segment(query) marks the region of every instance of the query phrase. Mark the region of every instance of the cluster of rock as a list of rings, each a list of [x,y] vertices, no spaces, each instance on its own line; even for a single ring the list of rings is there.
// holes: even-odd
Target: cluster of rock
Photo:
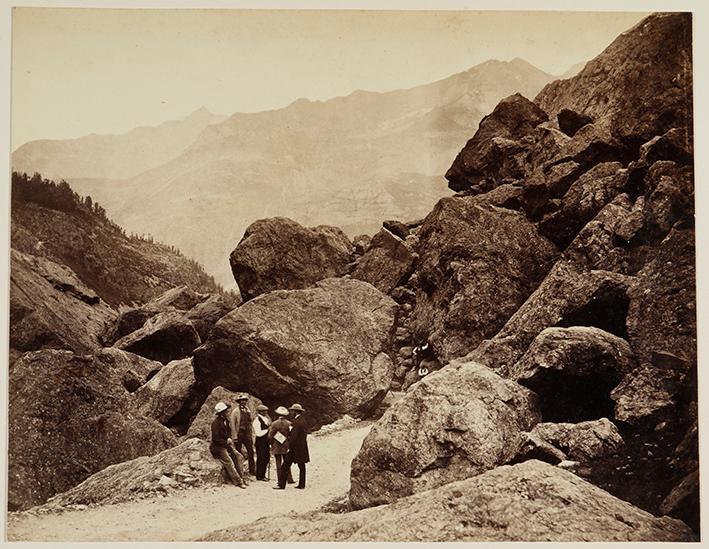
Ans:
[[[13,285],[11,344],[17,357],[11,369],[11,505],[19,509],[71,488],[51,504],[90,504],[219,480],[216,467],[203,454],[214,402],[234,400],[235,392],[249,392],[252,406],[303,403],[314,428],[344,418],[379,417],[389,390],[407,391],[376,422],[352,464],[349,506],[361,510],[338,516],[316,513],[215,534],[208,539],[315,540],[689,540],[694,535],[683,522],[646,513],[679,517],[698,532],[697,386],[691,101],[691,18],[687,14],[653,15],[619,38],[574,78],[549,84],[532,102],[518,93],[501,101],[458,155],[445,177],[457,195],[442,199],[425,219],[408,223],[387,220],[376,236],[350,239],[335,227],[308,228],[282,217],[252,223],[229,259],[244,302],[178,287],[145,304],[118,312],[96,303],[80,282],[51,266],[31,266],[22,254],[13,255],[13,269],[41,292],[63,292],[48,310]],[[75,443],[70,456],[43,456],[39,437],[47,430]],[[74,308],[86,329],[62,321]],[[27,413],[35,390],[43,390],[42,405]],[[90,427],[107,438],[84,435]],[[18,439],[24,429],[37,435]],[[38,382],[31,372],[45,370]]]

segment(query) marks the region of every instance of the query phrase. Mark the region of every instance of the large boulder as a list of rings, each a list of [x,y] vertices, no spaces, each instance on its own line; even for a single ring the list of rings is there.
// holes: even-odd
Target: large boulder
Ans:
[[[215,410],[215,405],[219,402],[223,402],[230,406],[234,406],[239,405],[236,400],[240,393],[230,391],[221,387],[215,387],[209,394],[191,423],[186,435],[188,437],[197,437],[209,441],[211,440],[211,424],[214,418]],[[248,395],[247,405],[251,412],[254,419],[257,414],[257,407],[263,402],[252,395]],[[284,403],[288,407],[291,403]]]
[[[426,377],[412,388],[403,398],[392,406],[372,428],[352,464],[350,502],[356,508],[378,505],[450,482],[476,475],[510,461],[518,452],[524,440],[521,432],[528,431],[541,419],[537,406],[536,395],[516,383],[502,378],[484,366],[472,363],[448,367]]]
[[[42,257],[34,256],[11,250],[10,291],[10,346],[18,351],[28,351],[49,348],[72,350],[79,353],[87,353],[102,347],[102,336],[117,314],[92,291],[86,287],[72,270]]]
[[[187,286],[182,285],[168,290],[150,301],[146,305],[147,307],[162,310],[167,310],[171,308],[178,310],[188,310],[205,301],[210,294],[198,293]]]
[[[511,466],[503,466],[474,477],[405,498],[389,505],[342,514],[315,512],[282,516],[277,520],[264,518],[249,524],[214,532],[203,537],[202,541],[351,541],[408,542],[515,541],[522,542],[619,541],[697,541],[692,532],[682,521],[665,517],[659,518],[611,495],[571,473],[539,461],[533,460]]]
[[[535,391],[541,397],[544,420],[572,422],[594,419],[604,416],[613,417],[614,404],[609,397],[611,390],[637,365],[628,341],[595,327],[582,326],[566,328],[547,328],[536,337],[524,355],[507,372],[508,377]]]
[[[176,444],[176,438],[169,430],[152,419],[132,414],[130,407],[130,395],[123,385],[121,368],[115,368],[111,355],[79,356],[69,351],[43,350],[25,354],[15,362],[9,380],[9,468],[8,497],[10,509],[23,509],[44,502],[50,496],[67,490],[108,465],[145,455],[152,455]]]
[[[614,424],[605,417],[597,420],[578,423],[552,423],[546,422],[537,424],[531,433],[535,436],[561,450],[572,460],[584,462],[614,454],[623,447],[623,439]]]
[[[570,109],[595,118],[595,124],[608,127],[617,138],[638,146],[674,127],[681,128],[684,143],[692,142],[692,14],[686,13],[660,13],[649,16],[621,35],[597,57],[587,63],[582,71],[572,78],[551,82],[535,97],[535,102],[553,118],[563,109]]]
[[[397,311],[396,303],[369,284],[361,281],[343,278],[319,281],[313,288],[272,292],[250,301],[225,316],[215,325],[207,342],[194,353],[194,365],[197,378],[208,385],[253,393],[270,405],[298,402],[307,407],[314,422],[328,423],[345,414],[360,418],[376,408],[389,389],[393,372],[390,343]]]
[[[158,373],[134,393],[134,407],[137,414],[152,418],[166,425],[182,408],[188,402],[195,397],[197,390],[192,363],[192,357],[173,361],[162,367]]]
[[[426,219],[419,232],[420,244],[419,248],[420,258],[415,273],[418,287],[411,325],[417,340],[430,341],[442,362],[463,355],[475,348],[482,340],[495,334],[535,289],[550,267],[557,254],[556,248],[537,233],[536,228],[520,213],[487,205],[477,197],[452,197],[441,199]]]
[[[159,362],[150,360],[135,354],[109,347],[101,349],[94,353],[94,359],[98,361],[103,367],[116,369],[120,377],[123,385],[128,392],[132,393],[136,391],[161,370],[163,364]]]
[[[450,189],[457,191],[468,189],[477,185],[484,179],[489,179],[498,184],[505,179],[519,179],[525,175],[524,168],[515,154],[524,150],[524,145],[518,141],[532,133],[538,125],[548,120],[547,114],[536,105],[518,93],[500,101],[491,114],[483,118],[473,138],[469,140],[456,158],[446,174]]]
[[[211,456],[208,442],[196,439],[192,439],[152,456],[144,456],[109,466],[89,477],[80,484],[63,493],[53,497],[42,508],[47,509],[60,509],[71,505],[112,504],[165,493],[172,490],[222,483],[221,463]]]
[[[413,269],[415,258],[414,254],[400,237],[383,228],[373,237],[366,251],[358,261],[351,277],[370,283],[384,293],[388,294],[396,287],[403,283]]]
[[[632,424],[648,421],[658,423],[668,415],[672,415],[682,393],[684,378],[680,373],[670,370],[663,370],[650,366],[642,366],[626,374],[609,395],[615,403],[615,419]]]
[[[663,514],[677,518],[682,520],[693,528],[695,532],[699,532],[700,528],[699,503],[699,470],[697,469],[687,475],[676,485],[662,502],[660,506],[660,510]]]
[[[592,118],[588,116],[569,109],[562,109],[557,113],[557,118],[559,129],[568,136],[572,137],[584,126],[593,122]]]
[[[660,161],[653,164],[648,170],[644,180],[645,203],[643,221],[646,238],[653,242],[659,242],[665,237],[676,223],[682,221],[690,227],[694,225],[694,181],[693,170],[691,166],[680,167],[676,163],[669,161]]]
[[[159,361],[165,364],[171,361],[187,357],[201,344],[200,337],[191,321],[185,318],[183,314],[177,311],[171,311],[157,314],[151,318],[139,329],[121,338],[113,344],[116,348],[135,353],[150,359]]]
[[[347,266],[351,259],[352,245],[347,236],[338,228],[327,226],[307,228],[292,220],[280,217],[257,220],[247,228],[243,237],[230,256],[231,268],[244,300],[249,300],[261,294],[282,289],[301,289],[311,286],[316,282],[326,278],[340,276],[347,272]]]

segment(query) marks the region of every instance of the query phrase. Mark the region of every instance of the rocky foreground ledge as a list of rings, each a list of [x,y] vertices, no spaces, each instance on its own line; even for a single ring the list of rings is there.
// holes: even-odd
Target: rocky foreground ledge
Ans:
[[[681,521],[667,517],[658,518],[619,499],[565,470],[536,460],[512,466],[503,466],[474,477],[402,499],[392,504],[341,514],[316,512],[261,519],[243,526],[217,531],[203,537],[198,541],[429,541],[433,542],[462,541],[697,541],[691,530]]]

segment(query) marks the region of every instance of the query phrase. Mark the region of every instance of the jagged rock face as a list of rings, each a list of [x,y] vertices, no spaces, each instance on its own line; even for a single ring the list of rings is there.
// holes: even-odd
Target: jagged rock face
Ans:
[[[263,293],[284,289],[299,289],[308,287],[320,280],[345,274],[351,258],[352,245],[347,236],[338,228],[326,226],[307,228],[287,218],[277,217],[255,221],[247,228],[242,239],[230,256],[231,268],[244,300],[249,300]]]
[[[645,204],[643,220],[645,234],[648,240],[655,242],[661,241],[670,231],[676,222],[684,222],[687,226],[692,227],[694,223],[694,190],[693,171],[691,166],[681,167],[671,161],[659,161],[651,166],[645,178]]]
[[[483,341],[466,359],[479,361],[504,374],[522,357],[536,336],[548,327],[592,326],[623,338],[627,338],[626,321],[628,302],[627,291],[634,278],[622,273],[625,259],[615,246],[616,233],[632,212],[627,196],[621,195],[603,209],[576,237],[538,287],[492,339]]]
[[[511,381],[503,379],[484,366],[472,363],[450,366],[423,379],[385,413],[366,438],[359,453],[352,463],[350,501],[356,509],[390,502],[402,497],[475,475],[509,461],[516,455],[524,440],[521,433],[530,430],[540,419],[536,396],[530,391]]]
[[[173,311],[158,314],[149,319],[141,328],[121,338],[114,344],[116,348],[132,352],[151,359],[166,363],[189,356],[201,343],[200,338],[191,321],[187,320],[181,312]]]
[[[377,407],[389,389],[393,367],[389,354],[397,304],[368,283],[349,279],[327,279],[308,289],[272,292],[244,304],[217,322],[206,344],[195,351],[194,359],[197,379],[209,385],[254,393],[270,406],[299,401],[309,412],[309,418],[316,423],[328,423],[345,414],[361,417]]]
[[[695,370],[697,360],[695,262],[695,230],[672,230],[656,250],[651,261],[638,273],[636,281],[629,290],[630,299],[627,323],[629,340],[642,363],[651,364],[656,360],[652,354],[666,352],[683,359],[687,370]]]
[[[420,229],[419,261],[415,271],[418,288],[412,322],[413,331],[419,340],[431,342],[439,358],[444,361],[463,355],[473,349],[485,338],[494,335],[532,292],[551,266],[557,252],[553,245],[538,234],[535,228],[522,214],[486,205],[475,197],[453,197],[440,200]]]
[[[142,497],[149,497],[191,487],[222,483],[221,464],[211,456],[208,442],[196,439],[192,439],[152,456],[144,456],[110,466],[90,476],[80,484],[67,491],[52,498],[43,508],[50,509],[59,509],[70,505],[113,504],[132,500]],[[171,480],[165,482],[165,477]]]
[[[67,490],[108,465],[141,456],[155,454],[176,444],[176,437],[156,421],[130,413],[130,395],[123,385],[121,368],[116,368],[112,357],[106,354],[79,356],[67,351],[44,350],[26,354],[15,362],[9,380],[11,398],[9,405],[9,509],[23,509],[41,503],[54,494]]]
[[[180,410],[194,394],[196,382],[193,370],[192,357],[180,360],[173,361],[162,367],[158,373],[136,391],[134,395],[134,408],[137,414],[152,418],[164,424],[168,423]]]
[[[46,259],[11,250],[10,295],[10,346],[19,351],[28,351],[46,348],[68,349],[81,353],[91,352],[101,347],[101,336],[117,314],[102,302],[94,292],[85,286],[71,270]]]
[[[238,406],[237,398],[240,394],[220,387],[215,387],[211,392],[204,402],[190,425],[189,429],[186,434],[187,437],[197,437],[207,441],[211,441],[211,424],[214,418],[215,410],[214,412],[215,405],[219,402],[223,402],[230,406]],[[256,418],[258,405],[262,404],[261,400],[252,395],[248,395],[247,405],[252,413],[252,417]],[[293,403],[285,402],[281,405],[289,406]]]
[[[668,14],[656,14],[644,19],[632,29],[622,34],[596,58],[588,62],[582,71],[572,79],[555,81],[545,87],[535,98],[535,102],[552,117],[565,108],[593,117],[597,123],[606,126],[620,139],[634,142],[638,145],[674,127],[681,128],[685,143],[692,142],[692,16],[689,12]]]
[[[627,341],[597,327],[546,328],[537,336],[521,359],[508,369],[507,376],[534,391],[541,397],[542,414],[547,421],[580,421],[607,416],[612,417],[613,403],[609,397],[610,391],[619,383],[623,376],[631,371],[636,363],[634,355]]]
[[[605,417],[597,420],[578,423],[539,423],[532,429],[532,434],[563,451],[570,459],[582,462],[612,454],[622,448],[623,440],[615,425]]]
[[[695,532],[699,532],[700,527],[699,506],[699,470],[697,469],[684,477],[663,501],[660,506],[660,510],[663,514],[682,520],[693,528]]]
[[[474,477],[402,499],[389,505],[349,513],[337,514],[318,512],[280,517],[277,521],[265,518],[246,525],[215,532],[203,537],[203,541],[374,541],[422,542],[495,541],[695,541],[690,529],[681,521],[665,517],[659,518],[611,495],[569,472],[539,461],[533,460],[512,466],[503,466]]]
[[[569,244],[582,228],[598,214],[605,205],[609,203],[622,192],[627,180],[627,170],[623,170],[621,164],[616,162],[598,164],[584,174],[572,184],[561,200],[558,210],[544,217],[540,224],[540,233],[548,238],[563,249]]]
[[[499,183],[506,178],[513,180],[525,175],[523,166],[514,154],[524,150],[524,145],[518,141],[531,134],[537,126],[548,119],[547,114],[533,103],[518,93],[503,100],[497,105],[491,114],[483,118],[476,133],[459,154],[447,172],[446,177],[452,190],[459,191],[475,186],[483,179],[489,178]]]
[[[415,258],[414,252],[410,249],[400,237],[383,228],[372,239],[366,251],[358,261],[357,265],[352,273],[352,277],[370,283],[382,292],[388,294],[396,287],[400,285],[411,273],[413,269]]]

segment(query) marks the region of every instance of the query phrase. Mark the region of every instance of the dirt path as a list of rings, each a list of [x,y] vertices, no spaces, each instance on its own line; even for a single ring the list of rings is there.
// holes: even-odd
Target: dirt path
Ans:
[[[350,464],[372,424],[368,422],[348,429],[319,437],[312,436],[308,438],[312,462],[308,466],[308,484],[306,490],[296,490],[290,484],[285,491],[272,490],[275,480],[268,482],[253,481],[246,490],[228,485],[194,489],[175,493],[165,497],[41,515],[15,513],[8,515],[7,534],[9,541],[181,541],[190,540],[212,531],[250,522],[261,517],[313,510],[342,495],[349,489]],[[297,481],[297,467],[293,466],[293,472]],[[272,465],[271,478],[276,479]]]

